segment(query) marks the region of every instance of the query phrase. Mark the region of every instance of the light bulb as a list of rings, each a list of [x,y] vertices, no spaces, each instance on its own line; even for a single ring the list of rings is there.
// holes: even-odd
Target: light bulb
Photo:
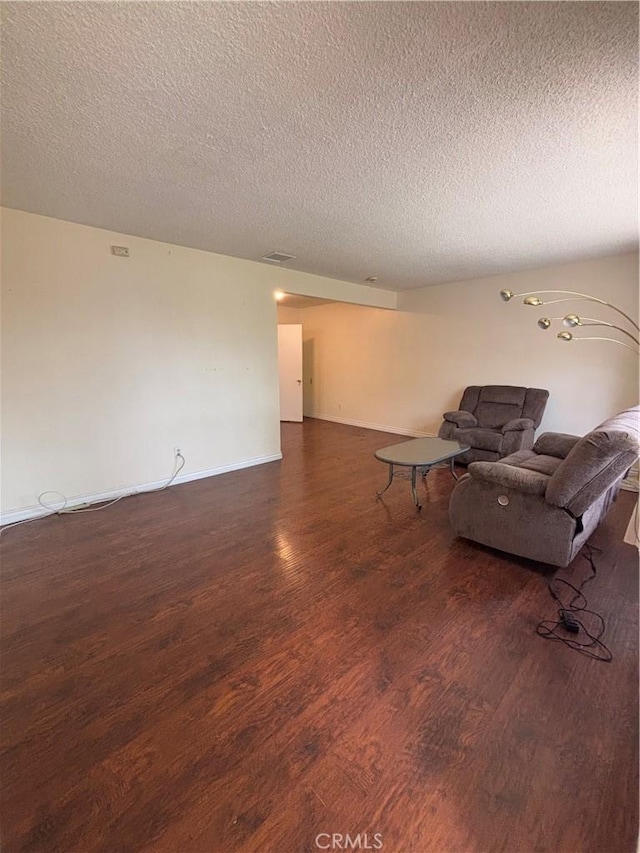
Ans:
[[[573,336],[570,332],[564,331],[559,333],[558,332],[557,338],[565,341],[569,341],[573,340]]]
[[[567,314],[563,319],[563,324],[567,327],[572,328],[581,325],[581,320],[577,315],[573,314]]]
[[[544,304],[538,296],[532,295],[533,296],[528,296],[523,300],[523,304],[531,306],[539,306]]]
[[[549,328],[551,324],[551,320],[550,318],[542,317],[537,321],[538,327],[544,330],[545,330]]]
[[[512,290],[506,289],[505,289],[500,291],[500,297],[501,297],[503,301],[507,302],[511,300],[515,295]]]

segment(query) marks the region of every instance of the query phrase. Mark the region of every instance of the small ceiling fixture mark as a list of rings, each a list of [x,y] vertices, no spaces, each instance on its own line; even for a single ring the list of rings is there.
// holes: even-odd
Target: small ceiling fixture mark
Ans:
[[[292,259],[296,259],[296,256],[291,254],[275,251],[274,251],[261,257],[262,259],[273,263],[284,263]]]
[[[369,276],[365,278],[365,281],[369,283],[375,283],[378,281],[378,277],[376,276]]]

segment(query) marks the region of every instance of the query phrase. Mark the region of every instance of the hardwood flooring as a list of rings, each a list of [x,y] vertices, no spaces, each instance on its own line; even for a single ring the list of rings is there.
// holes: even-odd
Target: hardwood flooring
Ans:
[[[386,482],[386,467],[372,458],[374,449],[393,443],[391,435],[318,421],[283,425],[284,460],[124,500],[102,512],[50,518],[10,530],[2,538],[1,830],[4,852],[102,851],[307,853],[322,849],[349,849],[358,834],[359,849],[381,849],[386,853],[492,853],[636,851],[638,801],[637,552],[621,541],[636,497],[624,492],[591,541],[603,549],[588,600],[608,620],[605,640],[615,654],[612,664],[599,663],[536,636],[535,625],[555,612],[545,586],[553,571],[452,537],[446,507],[454,483],[447,470],[431,472],[422,513],[414,511],[408,482],[395,482],[379,502],[374,492]],[[580,557],[561,576],[580,580],[588,566]]]

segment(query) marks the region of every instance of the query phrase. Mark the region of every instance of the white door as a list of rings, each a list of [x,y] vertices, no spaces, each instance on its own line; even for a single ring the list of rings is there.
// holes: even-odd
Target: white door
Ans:
[[[280,403],[280,421],[303,421],[302,350],[302,324],[284,324],[278,326],[278,348]]]

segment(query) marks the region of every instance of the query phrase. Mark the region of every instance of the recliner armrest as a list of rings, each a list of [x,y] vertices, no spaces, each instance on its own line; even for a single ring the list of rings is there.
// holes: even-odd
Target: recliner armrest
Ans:
[[[472,478],[530,494],[545,495],[549,477],[542,473],[499,462],[489,462],[482,461],[469,464],[468,471]]]
[[[502,428],[502,432],[505,433],[511,431],[523,431],[527,429],[534,429],[534,421],[528,418],[517,418],[519,419],[514,419],[506,423]]]
[[[564,459],[578,442],[581,437],[567,434],[551,432],[547,432],[538,437],[534,445],[533,449],[536,453],[554,457]]]
[[[469,412],[463,411],[451,411],[444,413],[443,417],[445,420],[453,423],[460,428],[472,428],[476,426],[478,422],[474,415]]]

